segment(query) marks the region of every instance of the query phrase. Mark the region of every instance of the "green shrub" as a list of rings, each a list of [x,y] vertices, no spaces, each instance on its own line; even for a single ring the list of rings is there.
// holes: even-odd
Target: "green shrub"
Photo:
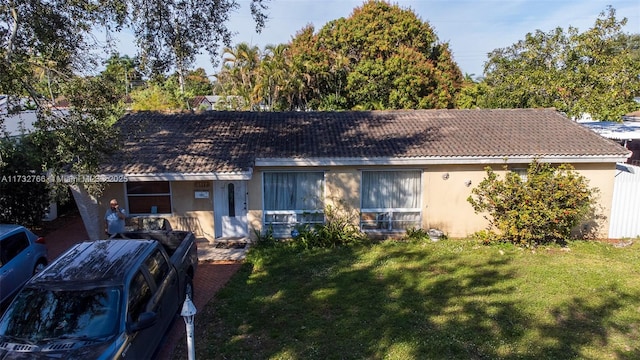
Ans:
[[[429,240],[433,241],[440,240],[445,240],[449,237],[446,234],[436,229],[425,230],[421,228],[414,228],[416,227],[407,229],[405,234],[402,239],[406,241],[424,241]]]
[[[295,245],[306,249],[311,248],[327,248],[346,245],[360,244],[369,241],[365,233],[361,232],[357,224],[357,215],[339,202],[339,207],[326,206],[324,211],[325,221],[323,224],[316,224],[312,226],[307,224],[296,227],[296,234],[293,239]]]
[[[256,230],[254,231],[257,240],[255,245],[259,247],[270,247],[276,244],[278,240],[274,237],[273,232],[273,228],[269,227],[263,235],[260,230]]]
[[[575,172],[570,165],[564,164],[557,167],[535,161],[529,165],[526,181],[515,172],[507,172],[502,180],[490,167],[486,169],[487,177],[474,189],[468,199],[476,213],[487,213],[491,228],[495,228],[500,239],[523,245],[534,245],[555,242],[563,242],[571,237],[573,229],[579,224],[588,221],[595,213],[595,196],[598,190],[589,188],[587,179]],[[493,235],[486,233],[478,236],[486,236],[488,240],[493,240]]]
[[[421,228],[410,228],[408,229],[407,229],[406,233],[403,238],[403,240],[412,241],[422,241],[427,240],[430,238],[428,232]]]
[[[488,230],[482,230],[477,232],[476,232],[471,236],[473,240],[478,241],[485,245],[489,245],[500,241],[500,237],[495,232]]]

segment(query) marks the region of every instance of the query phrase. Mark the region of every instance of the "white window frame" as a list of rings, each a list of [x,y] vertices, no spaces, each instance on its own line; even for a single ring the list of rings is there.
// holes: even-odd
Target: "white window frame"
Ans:
[[[277,238],[287,238],[292,236],[292,232],[297,226],[306,225],[324,224],[325,220],[324,213],[324,205],[325,201],[324,197],[326,184],[324,171],[312,170],[310,171],[270,171],[264,172],[262,177],[263,203],[263,232],[269,230],[273,231],[273,236]],[[321,183],[318,202],[321,207],[310,209],[301,209],[297,208],[289,209],[267,209],[267,198],[266,179],[267,175],[276,174],[315,174],[319,174]]]
[[[397,169],[393,170],[361,170],[360,197],[361,197],[360,206],[360,229],[365,232],[404,232],[410,228],[421,228],[422,220],[422,170],[410,169]],[[371,193],[365,186],[365,177],[367,173],[382,173],[386,172],[390,173],[415,172],[418,176],[418,185],[414,184],[417,192],[414,196],[414,207],[365,207],[365,193]]]

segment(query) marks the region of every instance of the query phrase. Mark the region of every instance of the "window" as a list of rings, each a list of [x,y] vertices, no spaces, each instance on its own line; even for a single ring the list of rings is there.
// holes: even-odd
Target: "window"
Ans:
[[[101,338],[115,335],[119,326],[119,316],[121,289],[114,287],[98,287],[87,289],[48,289],[25,287],[17,296],[0,323],[0,333],[8,334],[38,342],[46,338],[50,342],[60,339],[86,339]]]
[[[25,249],[29,246],[29,241],[25,232],[19,232],[8,236],[0,242],[0,265],[6,264],[19,254]]]
[[[145,260],[145,264],[154,281],[155,281],[156,287],[160,287],[164,279],[168,276],[169,268],[167,261],[162,253],[157,249],[152,255]]]
[[[228,211],[229,217],[235,217],[235,188],[233,183],[229,183],[227,189],[228,193],[227,197],[228,203]]]
[[[170,185],[168,181],[152,181],[148,182],[127,182],[126,185],[129,210],[129,214],[144,214],[171,213],[171,200]]]
[[[288,237],[295,226],[301,224],[309,224],[324,223],[324,172],[268,172],[263,175],[264,195],[264,223],[266,227],[271,227],[275,237]]]
[[[515,168],[511,169],[512,172],[517,174],[522,182],[527,182],[528,178],[528,169],[525,167],[521,168]]]
[[[151,288],[148,283],[142,272],[137,271],[133,278],[129,289],[128,310],[128,321],[137,321],[140,315],[141,314],[146,311],[147,306],[152,296]]]
[[[365,231],[400,231],[421,226],[421,209],[420,205],[421,185],[421,171],[363,171],[361,189],[361,228]]]

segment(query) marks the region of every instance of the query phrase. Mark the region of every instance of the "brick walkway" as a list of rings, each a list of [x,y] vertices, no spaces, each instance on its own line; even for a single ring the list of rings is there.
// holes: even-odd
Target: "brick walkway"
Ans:
[[[206,260],[200,262],[194,278],[194,304],[198,311],[202,310],[215,294],[237,271],[241,266],[240,262],[236,261],[218,261]],[[79,216],[68,220],[62,227],[49,233],[45,236],[49,260],[51,261],[61,254],[75,243],[88,239],[88,235]],[[186,341],[185,325],[182,319],[178,317],[174,324],[165,337],[164,343],[158,352],[157,360],[168,360],[172,358],[172,354],[179,341]],[[202,250],[206,253],[209,249],[200,249],[204,245],[199,241],[199,254]],[[198,321],[198,314],[196,314],[196,325]]]

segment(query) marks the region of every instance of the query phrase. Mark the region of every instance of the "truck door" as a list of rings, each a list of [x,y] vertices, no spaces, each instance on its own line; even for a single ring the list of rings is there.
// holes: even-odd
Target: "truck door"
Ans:
[[[153,311],[153,305],[152,301],[153,295],[153,290],[149,281],[140,268],[135,274],[129,286],[128,293],[126,323],[131,324],[137,321],[144,312]],[[123,358],[130,359],[150,359],[157,346],[157,343],[162,334],[156,334],[157,330],[156,325],[144,329],[129,333],[129,343],[123,354]]]
[[[158,315],[158,327],[164,333],[170,326],[176,314],[182,305],[180,297],[181,291],[179,284],[177,272],[170,264],[164,253],[158,249],[148,257],[145,261],[144,267],[149,273],[156,289],[153,295],[153,302],[155,305],[155,311]]]
[[[135,323],[143,312],[152,312],[156,314],[157,319],[154,325],[130,334],[130,344],[125,352],[124,357],[130,359],[151,359],[161,340],[171,324],[181,304],[179,284],[176,271],[170,264],[164,252],[157,248],[152,254],[148,256],[133,278],[129,288],[127,323]]]

